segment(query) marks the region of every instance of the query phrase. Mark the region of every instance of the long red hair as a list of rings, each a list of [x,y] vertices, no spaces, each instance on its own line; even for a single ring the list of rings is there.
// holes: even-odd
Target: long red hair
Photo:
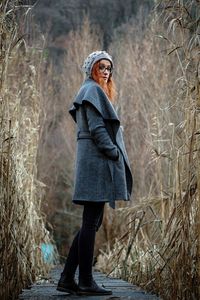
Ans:
[[[110,76],[107,82],[106,82],[101,78],[99,76],[99,63],[100,63],[99,61],[95,63],[92,69],[91,75],[93,80],[94,80],[100,85],[107,95],[110,101],[114,102],[116,95],[116,87],[111,74]]]

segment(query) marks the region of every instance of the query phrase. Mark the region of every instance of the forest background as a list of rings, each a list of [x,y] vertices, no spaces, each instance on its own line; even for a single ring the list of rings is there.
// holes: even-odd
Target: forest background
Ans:
[[[73,236],[80,224],[81,209],[71,203],[75,149],[75,127],[68,112],[74,96],[83,79],[81,68],[83,60],[89,53],[98,49],[104,49],[111,53],[115,62],[115,70],[114,77],[117,85],[118,95],[115,105],[124,129],[125,140],[134,178],[134,189],[131,202],[128,206],[121,203],[115,213],[107,207],[101,231],[98,233],[96,250],[97,266],[100,270],[128,280],[160,295],[165,299],[198,299],[199,293],[200,252],[199,239],[200,226],[199,193],[199,12],[199,1],[136,1],[101,0],[91,1],[2,1],[0,5],[1,11],[1,147],[1,223],[3,227],[1,233],[1,294],[3,299],[14,298],[24,286],[48,270],[48,262],[44,260],[43,247],[55,244],[62,262],[65,258]]]

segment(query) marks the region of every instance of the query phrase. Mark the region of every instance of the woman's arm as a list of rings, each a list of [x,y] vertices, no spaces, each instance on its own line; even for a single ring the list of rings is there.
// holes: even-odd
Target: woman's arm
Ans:
[[[118,160],[119,156],[119,150],[118,148],[112,141],[105,126],[105,123],[101,115],[94,106],[87,102],[83,103],[85,110],[88,122],[89,129],[91,134],[92,135],[97,146],[99,150],[105,154],[109,158],[113,160]]]

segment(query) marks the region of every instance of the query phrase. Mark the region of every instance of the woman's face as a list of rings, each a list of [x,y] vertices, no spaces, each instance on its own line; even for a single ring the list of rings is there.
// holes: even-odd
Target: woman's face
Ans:
[[[103,59],[99,61],[98,74],[99,78],[101,78],[107,83],[112,71],[112,67],[110,61],[105,59]]]

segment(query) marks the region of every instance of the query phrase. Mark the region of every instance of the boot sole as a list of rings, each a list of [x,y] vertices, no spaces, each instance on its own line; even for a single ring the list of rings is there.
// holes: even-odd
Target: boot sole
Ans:
[[[97,296],[112,295],[112,292],[99,293],[95,292],[89,292],[79,291],[75,294],[80,295],[92,295],[90,296],[94,295],[95,296],[96,295]]]
[[[61,287],[58,287],[55,289],[61,292],[64,292],[75,295],[78,293],[72,290]]]

